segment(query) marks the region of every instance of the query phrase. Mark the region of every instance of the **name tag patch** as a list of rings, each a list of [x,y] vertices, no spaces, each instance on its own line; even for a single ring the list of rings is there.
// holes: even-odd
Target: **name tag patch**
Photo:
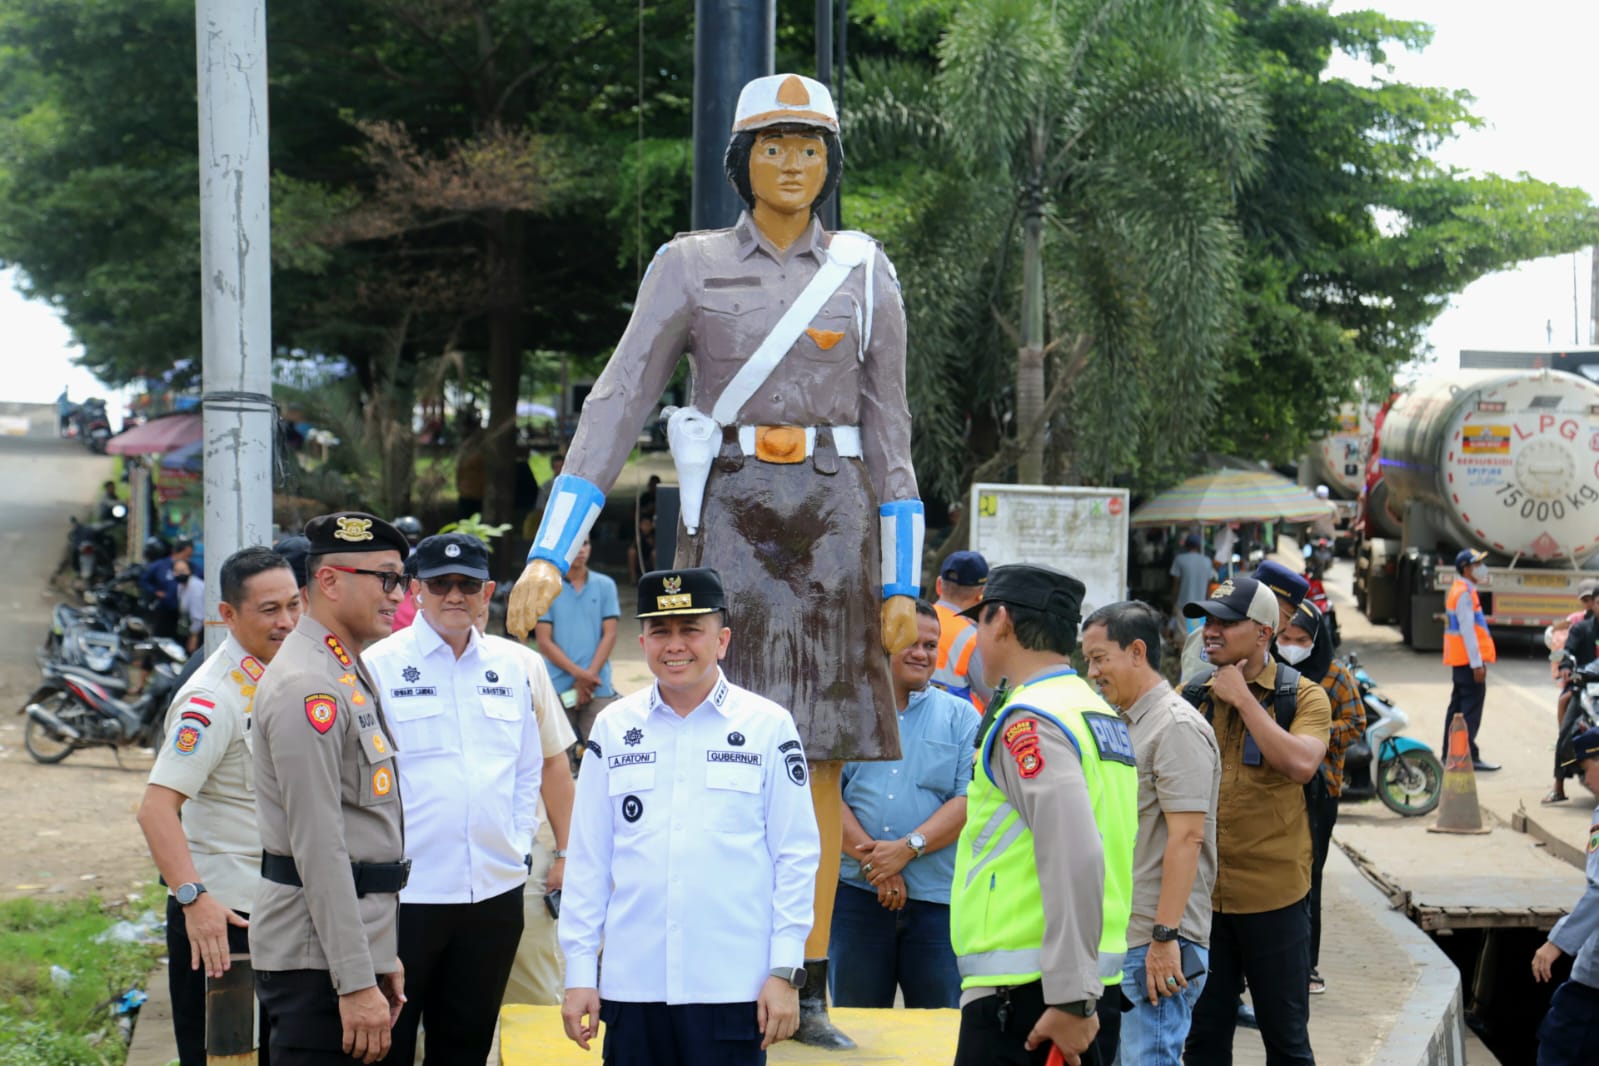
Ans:
[[[510,698],[513,694],[513,690],[510,686],[500,685],[479,685],[476,690],[480,696],[495,697],[505,697]]]
[[[640,752],[638,753],[626,753],[609,757],[608,764],[609,769],[616,769],[627,766],[643,764],[652,764],[656,762],[656,752]],[[598,747],[594,746],[595,754],[599,754]]]
[[[717,751],[713,750],[707,752],[707,761],[713,763],[732,763],[756,766],[762,765],[762,757],[759,753],[732,751]]]
[[[1098,714],[1086,713],[1082,716],[1089,726],[1100,758],[1105,761],[1116,762],[1131,766],[1137,765],[1127,725],[1121,718]]]
[[[394,688],[390,690],[392,698],[398,699],[420,697],[432,697],[437,695],[437,686],[409,686],[411,687]]]

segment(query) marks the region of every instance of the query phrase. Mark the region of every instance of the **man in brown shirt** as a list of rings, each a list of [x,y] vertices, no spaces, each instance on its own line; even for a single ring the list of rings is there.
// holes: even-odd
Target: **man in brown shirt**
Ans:
[[[1321,685],[1299,676],[1292,695],[1278,693],[1280,673],[1294,669],[1277,663],[1269,654],[1280,620],[1279,604],[1269,587],[1252,578],[1240,577],[1219,586],[1212,599],[1189,605],[1184,613],[1204,619],[1204,651],[1217,669],[1205,682],[1199,707],[1211,721],[1221,753],[1222,771],[1217,810],[1218,872],[1213,901],[1210,977],[1196,1006],[1185,1058],[1188,1066],[1230,1065],[1238,998],[1247,980],[1270,1066],[1314,1066],[1308,1038],[1310,921],[1307,903],[1312,853],[1304,786],[1317,775],[1326,750],[1330,728],[1330,704]],[[1295,704],[1290,721],[1286,702]]]

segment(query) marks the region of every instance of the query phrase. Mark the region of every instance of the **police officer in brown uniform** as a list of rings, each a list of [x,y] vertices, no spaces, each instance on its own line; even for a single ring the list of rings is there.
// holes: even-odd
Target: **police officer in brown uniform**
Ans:
[[[388,1052],[392,1025],[404,1001],[403,972],[397,953],[398,895],[406,880],[401,801],[393,740],[372,681],[357,657],[362,645],[386,636],[402,594],[402,564],[409,547],[403,535],[383,520],[356,511],[313,518],[307,525],[309,599],[305,613],[266,671],[256,692],[254,759],[263,868],[249,934],[258,996],[272,1026],[270,1053],[277,1066],[318,1066],[375,1062]]]

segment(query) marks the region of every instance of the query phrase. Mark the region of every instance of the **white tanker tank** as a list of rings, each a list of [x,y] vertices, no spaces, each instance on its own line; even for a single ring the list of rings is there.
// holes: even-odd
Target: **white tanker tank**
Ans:
[[[1599,564],[1599,383],[1561,371],[1516,371],[1460,371],[1416,384],[1395,400],[1382,423],[1379,458],[1386,509],[1403,522],[1402,547],[1410,563],[1401,565],[1395,607],[1406,636],[1417,647],[1441,647],[1442,593],[1454,579],[1453,554],[1468,546],[1490,553],[1490,583],[1484,590],[1484,611],[1491,626],[1542,628],[1576,609],[1576,583],[1591,575],[1577,568]]]
[[[1300,480],[1308,486],[1326,485],[1335,500],[1355,500],[1363,487],[1366,459],[1371,437],[1373,409],[1355,404],[1344,404],[1340,409],[1336,430],[1311,442],[1306,458],[1306,475]]]

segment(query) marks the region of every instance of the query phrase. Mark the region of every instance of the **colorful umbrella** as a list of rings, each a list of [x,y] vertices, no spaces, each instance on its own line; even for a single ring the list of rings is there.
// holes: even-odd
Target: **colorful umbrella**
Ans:
[[[1206,524],[1237,521],[1310,521],[1327,514],[1327,504],[1306,489],[1285,478],[1263,471],[1233,470],[1214,470],[1191,478],[1145,502],[1133,512],[1131,523],[1135,526],[1163,526],[1196,523]]]

